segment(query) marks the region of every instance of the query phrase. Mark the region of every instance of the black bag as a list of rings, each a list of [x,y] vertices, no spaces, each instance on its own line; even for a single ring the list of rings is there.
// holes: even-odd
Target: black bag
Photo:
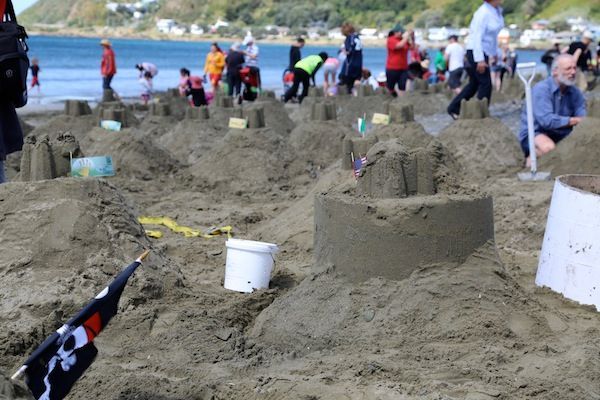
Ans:
[[[28,47],[26,43],[27,35],[25,30],[22,26],[18,25],[12,2],[11,0],[7,0],[5,12],[0,23],[0,102],[11,102],[16,108],[23,107],[27,102],[27,76],[29,68],[29,60],[27,56]]]

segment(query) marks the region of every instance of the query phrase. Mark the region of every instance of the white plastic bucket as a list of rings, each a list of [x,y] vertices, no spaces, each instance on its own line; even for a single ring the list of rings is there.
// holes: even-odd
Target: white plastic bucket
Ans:
[[[593,305],[600,311],[600,176],[586,175],[565,175],[557,178],[555,182],[536,279],[536,286],[546,286],[570,299],[586,305]]]
[[[279,250],[278,246],[274,244],[261,242],[238,239],[229,239],[226,243],[227,250],[224,288],[240,292],[250,293],[257,289],[265,289],[269,287],[270,278],[274,263],[274,256]]]

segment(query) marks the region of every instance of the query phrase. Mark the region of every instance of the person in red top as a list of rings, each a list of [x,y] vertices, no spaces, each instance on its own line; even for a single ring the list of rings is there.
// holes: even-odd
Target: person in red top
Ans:
[[[101,72],[103,79],[103,89],[111,89],[112,91],[111,82],[117,71],[116,66],[115,54],[113,49],[112,49],[110,41],[104,38],[100,43],[103,48],[103,51],[101,65]]]
[[[6,0],[0,0],[0,20],[2,20],[4,16],[6,5]]]
[[[387,53],[386,69],[387,87],[392,96],[396,97],[399,95],[403,95],[406,89],[406,84],[408,76],[408,50],[410,49],[412,41],[412,30],[405,31],[401,25],[397,24],[388,35],[387,44]]]

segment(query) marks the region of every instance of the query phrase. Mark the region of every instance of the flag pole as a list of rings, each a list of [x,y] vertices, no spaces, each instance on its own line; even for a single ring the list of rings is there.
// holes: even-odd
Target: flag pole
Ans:
[[[13,381],[16,381],[20,379],[21,377],[25,372],[27,368],[27,365],[22,365],[16,373],[12,375],[10,379]]]
[[[20,379],[26,371],[28,366],[27,365],[23,365],[11,376],[10,380],[12,381],[16,381]],[[150,250],[145,250],[136,260],[136,262],[141,263],[146,259],[150,252]],[[59,328],[59,332],[60,334],[60,330]]]

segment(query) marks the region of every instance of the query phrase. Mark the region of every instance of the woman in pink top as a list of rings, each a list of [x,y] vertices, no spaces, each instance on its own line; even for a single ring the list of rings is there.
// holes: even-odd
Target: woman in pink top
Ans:
[[[325,95],[334,95],[329,93],[330,83],[329,78],[331,78],[331,88],[333,89],[336,85],[336,77],[338,69],[340,64],[340,60],[336,57],[330,57],[325,60],[323,67],[324,71],[324,89]]]

